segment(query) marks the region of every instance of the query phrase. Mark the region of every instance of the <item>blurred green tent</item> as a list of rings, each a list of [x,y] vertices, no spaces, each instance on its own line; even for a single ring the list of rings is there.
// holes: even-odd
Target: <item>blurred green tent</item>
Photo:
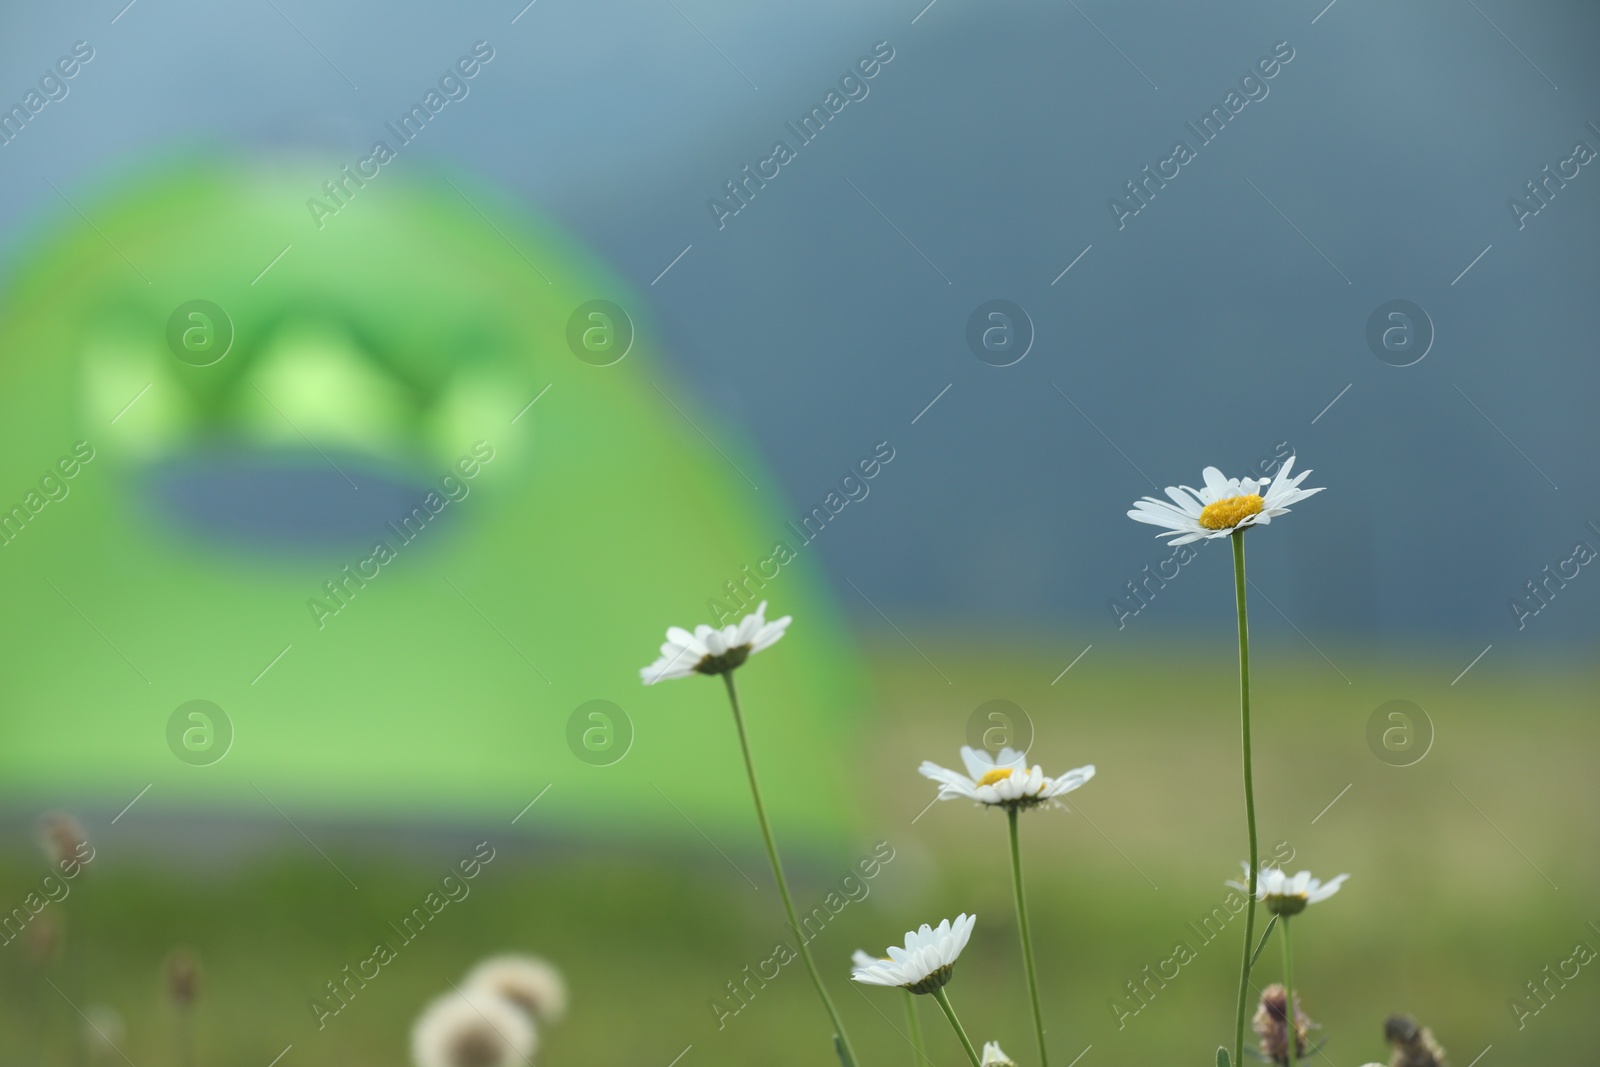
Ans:
[[[695,826],[738,834],[753,830],[745,786],[721,686],[713,678],[640,686],[638,670],[653,659],[667,625],[709,621],[706,603],[785,535],[777,484],[730,430],[693,407],[661,361],[643,300],[552,228],[465,179],[383,172],[360,187],[344,184],[337,213],[313,211],[332,163],[259,166],[190,162],[118,181],[103,194],[65,189],[74,209],[40,222],[0,310],[0,781],[16,803],[90,800],[113,811],[150,784],[141,805],[276,819],[271,806],[341,819],[505,820],[508,832],[610,832],[698,840]],[[791,838],[836,839],[850,825],[841,759],[864,689],[862,669],[805,551],[767,586],[773,613],[797,617],[789,637],[741,673],[755,743],[778,825]],[[712,436],[761,489],[755,491],[700,431]],[[512,831],[511,817],[551,787]]]

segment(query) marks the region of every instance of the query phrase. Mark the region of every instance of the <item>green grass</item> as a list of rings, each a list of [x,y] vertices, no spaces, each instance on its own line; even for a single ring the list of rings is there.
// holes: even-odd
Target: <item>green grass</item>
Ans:
[[[603,839],[571,837],[536,808],[517,825],[436,827],[407,839],[398,829],[302,824],[359,891],[287,828],[271,849],[218,850],[211,836],[153,844],[132,815],[118,828],[89,822],[101,852],[65,902],[44,912],[66,920],[65,953],[42,968],[26,963],[22,940],[1,949],[0,1063],[68,1064],[64,1035],[82,1027],[68,1003],[113,1005],[127,1022],[126,1059],[139,1067],[174,1064],[175,1019],[162,993],[161,964],[176,944],[192,946],[206,967],[198,1017],[200,1064],[266,1065],[291,1043],[281,1067],[406,1062],[409,1021],[483,955],[510,949],[542,953],[567,971],[574,1001],[569,1021],[544,1032],[539,1064],[666,1064],[692,1044],[681,1064],[830,1064],[824,1017],[796,960],[719,1029],[711,1003],[785,935],[753,822],[688,853],[621,824]],[[863,832],[825,854],[787,852],[798,907],[818,906],[853,863],[887,840],[895,856],[812,942],[866,1066],[909,1063],[898,993],[854,989],[845,978],[851,948],[878,949],[912,925],[972,910],[979,924],[949,992],[975,1041],[999,1038],[1019,1063],[1032,1064],[1031,1026],[1011,910],[1004,816],[949,801],[918,816],[934,792],[914,771],[923,757],[954,763],[971,709],[995,696],[1023,705],[1039,728],[1033,754],[1049,770],[1094,761],[1100,772],[1063,810],[1028,813],[1021,826],[1053,1063],[1063,1067],[1092,1043],[1082,1064],[1203,1063],[1229,1038],[1242,918],[1206,945],[1187,926],[1219,903],[1243,853],[1233,659],[1226,647],[1163,655],[1159,668],[1097,647],[1053,687],[1049,682],[1083,645],[979,654],[919,638],[938,671],[901,643],[873,655],[879,712],[860,748],[840,749]],[[1583,941],[1600,946],[1597,861],[1592,670],[1486,661],[1452,688],[1460,662],[1391,662],[1323,646],[1340,666],[1264,641],[1256,646],[1257,778],[1265,853],[1281,840],[1319,877],[1351,871],[1345,891],[1296,920],[1296,980],[1307,1011],[1323,1025],[1327,1067],[1388,1059],[1380,1034],[1385,1014],[1408,1010],[1433,1029],[1461,1067],[1492,1043],[1495,1063],[1579,1063],[1600,978],[1587,966],[1521,1031],[1506,1003]],[[451,904],[320,1032],[308,1001],[425,896],[444,868],[488,838],[498,851],[462,901]],[[1368,751],[1363,728],[1374,707],[1397,696],[1423,705],[1438,728],[1434,749],[1415,767],[1391,768]],[[1196,955],[1120,1028],[1110,1004],[1183,941]],[[17,902],[44,872],[20,827],[7,834],[0,893]],[[958,1065],[962,1056],[934,1004],[922,1003],[932,1062]],[[751,701],[752,744],[770,764],[760,708]],[[701,773],[738,776],[739,766],[716,752]],[[1261,983],[1278,979],[1275,945],[1258,966]]]

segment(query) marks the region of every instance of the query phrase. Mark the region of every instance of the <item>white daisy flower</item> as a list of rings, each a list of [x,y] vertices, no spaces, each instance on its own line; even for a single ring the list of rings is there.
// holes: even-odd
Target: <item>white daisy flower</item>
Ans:
[[[852,966],[858,970],[875,966],[880,963],[885,962],[885,958],[874,957],[859,948],[852,952]]]
[[[1198,490],[1187,486],[1168,487],[1165,491],[1172,503],[1152,497],[1141,498],[1127,514],[1134,520],[1164,527],[1169,531],[1156,536],[1173,538],[1168,544],[1180,545],[1199,540],[1225,536],[1254,525],[1267,525],[1275,517],[1287,513],[1289,507],[1319,492],[1321,488],[1303,490],[1298,487],[1312,471],[1306,470],[1293,478],[1289,477],[1296,457],[1290,456],[1271,479],[1228,479],[1214,466],[1203,470],[1204,487]]]
[[[918,930],[906,933],[904,948],[892,945],[887,948],[888,959],[873,959],[858,951],[854,958],[853,980],[866,984],[899,987],[920,994],[932,993],[950,981],[954,964],[969,940],[976,917],[963,913],[953,921],[946,919],[935,929],[924,923]]]
[[[962,774],[925,760],[919,768],[919,774],[940,783],[938,800],[964,797],[985,805],[1022,808],[1035,807],[1080,787],[1095,775],[1095,766],[1089,765],[1073,769],[1057,777],[1046,776],[1038,765],[1029,768],[1024,754],[1005,746],[996,757],[970,746],[962,746],[961,755],[968,773]]]
[[[1016,1067],[1014,1061],[1005,1054],[998,1042],[989,1041],[984,1043],[981,1059],[981,1067]]]
[[[479,963],[466,977],[464,984],[466,992],[483,992],[502,997],[526,1011],[539,1023],[557,1022],[565,1015],[567,1004],[567,988],[560,971],[545,960],[531,956],[508,954],[489,958]]]
[[[670,627],[659,658],[650,666],[639,671],[646,686],[665,679],[685,677],[695,673],[714,675],[730,671],[743,664],[749,656],[770,646],[782,637],[792,619],[789,615],[768,623],[764,616],[767,602],[763,600],[754,613],[746,616],[739,623],[718,629],[702,624],[692,634],[679,627]]]
[[[516,1067],[529,1064],[537,1042],[534,1025],[530,1017],[507,999],[478,991],[470,994],[453,993],[437,998],[426,1008],[413,1026],[411,1048],[415,1067]]]
[[[1302,871],[1292,876],[1278,868],[1268,867],[1262,870],[1257,879],[1257,898],[1266,904],[1269,911],[1284,917],[1297,915],[1308,905],[1326,900],[1337,892],[1349,875],[1342,874],[1324,883],[1312,877],[1309,871]],[[1248,884],[1229,881],[1228,885],[1248,894]],[[1245,879],[1249,877],[1249,864],[1242,861]]]

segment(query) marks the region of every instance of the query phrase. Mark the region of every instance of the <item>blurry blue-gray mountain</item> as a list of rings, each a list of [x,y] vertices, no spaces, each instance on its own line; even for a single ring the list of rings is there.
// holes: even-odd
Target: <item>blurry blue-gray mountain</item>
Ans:
[[[1457,646],[1555,647],[1600,631],[1600,580],[1579,546],[1600,549],[1597,388],[1600,79],[1591,56],[1600,10],[1580,3],[1383,5],[1254,0],[1235,5],[900,2],[753,5],[724,0],[505,1],[448,11],[424,3],[218,7],[187,2],[9,11],[0,44],[7,137],[0,151],[0,225],[14,254],[20,228],[80,185],[159,148],[217,142],[272,153],[311,147],[361,166],[405,115],[409,140],[385,166],[481,171],[569,223],[641,286],[705,397],[764,446],[798,525],[805,514],[842,593],[864,620],[879,617],[845,580],[903,624],[1068,625],[1107,641],[1231,621],[1227,551],[1213,544],[1186,563],[1123,515],[1133,500],[1217,465],[1241,476],[1295,454],[1329,490],[1250,540],[1258,630],[1385,643],[1430,636]],[[863,454],[886,439],[899,456],[864,496],[839,484]],[[1029,321],[979,319],[999,348],[980,359],[969,346],[969,317],[992,299],[1019,305]],[[462,90],[440,79],[479,40],[496,55]],[[54,65],[83,40],[95,57],[64,81]],[[308,205],[326,192],[309,188],[304,242],[338,221]],[[1421,308],[1396,320],[1382,306],[1399,299]]]

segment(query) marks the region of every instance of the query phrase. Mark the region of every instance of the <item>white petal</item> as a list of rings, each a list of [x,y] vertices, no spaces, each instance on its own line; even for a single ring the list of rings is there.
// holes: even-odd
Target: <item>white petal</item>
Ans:
[[[899,980],[899,976],[887,973],[881,969],[855,971],[852,976],[853,980],[861,983],[892,987],[907,984]]]
[[[975,749],[970,746],[963,746],[960,753],[961,757],[969,775],[975,782],[983,777],[995,767],[995,763],[986,751]]]
[[[1322,901],[1334,895],[1340,888],[1349,875],[1341,874],[1323,885],[1309,896],[1309,902],[1313,903]]]
[[[1184,530],[1193,529],[1196,524],[1195,519],[1184,515],[1173,509],[1164,512],[1152,510],[1130,510],[1126,516],[1136,521],[1175,530]]]
[[[1185,513],[1197,519],[1204,507],[1192,490],[1184,486],[1167,487],[1165,492],[1177,505]]]
[[[1237,481],[1226,478],[1218,468],[1209,466],[1203,469],[1202,475],[1209,498],[1202,498],[1207,503],[1212,503],[1230,496],[1237,495]]]
[[[669,643],[682,647],[704,652],[704,645],[696,637],[680,627],[672,626],[666,632]]]

